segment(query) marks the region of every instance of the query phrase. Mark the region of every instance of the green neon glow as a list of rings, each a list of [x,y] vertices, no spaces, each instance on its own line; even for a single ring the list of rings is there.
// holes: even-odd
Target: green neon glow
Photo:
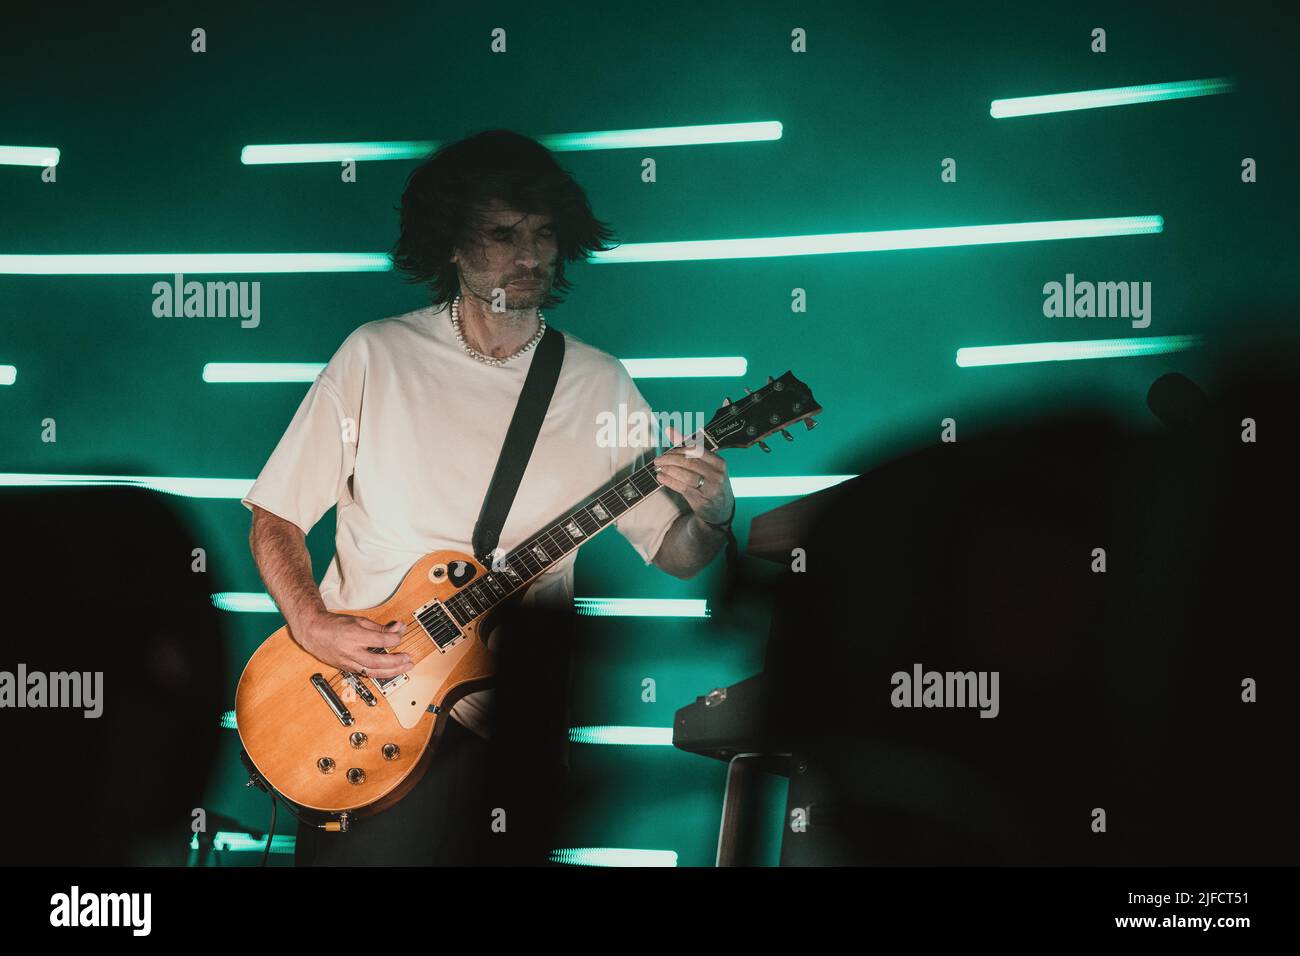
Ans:
[[[45,275],[165,275],[179,273],[190,274],[364,272],[380,272],[392,270],[392,261],[383,253],[159,253],[155,254],[63,254],[46,255],[0,254],[0,274]]]
[[[1176,335],[1174,336],[1038,343],[958,348],[956,355],[956,364],[961,367],[971,367],[1042,362],[1134,357],[1178,352],[1199,346],[1202,341],[1200,335]]]
[[[620,360],[632,378],[713,377],[727,377],[744,376],[748,372],[747,360],[743,357],[718,357],[625,359]]]
[[[1229,77],[1162,83],[992,100],[989,114],[995,118],[1002,118],[1118,106],[1228,93],[1235,90],[1235,82]]]
[[[266,837],[256,837],[251,834],[225,831],[219,831],[213,835],[214,850],[223,851],[246,852],[266,852]],[[276,834],[271,837],[270,853],[275,854],[294,854],[296,843],[296,836],[291,834]],[[194,834],[189,845],[191,850],[199,850],[198,835]]]
[[[186,497],[213,499],[243,499],[256,479],[110,475],[20,473],[0,473],[0,487],[117,486],[134,486]],[[731,477],[733,492],[737,498],[754,497],[781,497],[807,494],[832,486],[856,476],[852,475],[808,475],[772,477]]]
[[[0,487],[124,486],[141,487],[170,494],[196,498],[224,498],[242,499],[254,483],[252,479],[196,478],[152,476],[124,476],[68,474],[0,473]]]
[[[202,373],[202,381],[210,383],[311,383],[324,367],[324,363],[287,362],[283,363],[205,363]],[[694,358],[623,359],[622,363],[633,378],[699,377],[729,377],[747,375],[747,360],[742,357],[701,357]]]
[[[311,383],[325,367],[325,363],[205,363],[202,373],[202,381],[210,383],[259,383],[282,382]]]
[[[575,597],[575,611],[586,616],[680,617],[685,618],[707,618],[711,616],[706,599],[658,599],[599,597]],[[211,602],[216,609],[236,613],[280,613],[271,597],[266,592],[218,592],[211,595]]]
[[[329,163],[348,161],[377,161],[418,159],[427,156],[440,146],[440,142],[429,140],[401,140],[389,141],[245,145],[241,151],[241,163],[248,165],[274,164]]]
[[[16,367],[11,365],[0,365],[0,385],[11,385],[15,384],[17,371]]]
[[[569,734],[569,742],[587,744],[654,746],[672,746],[672,727],[606,726],[570,727]]]
[[[226,729],[233,730],[237,729],[237,722],[236,713],[234,710],[224,711],[219,721],[221,729]]]
[[[270,595],[264,592],[219,592],[211,594],[211,602],[215,608],[225,611],[239,613],[279,613],[279,609],[274,603]]]
[[[706,599],[667,599],[574,597],[576,613],[587,616],[707,618],[711,616]]]
[[[576,865],[620,867],[638,867],[642,866],[673,867],[677,866],[678,854],[674,851],[650,850],[619,848],[563,848],[551,850],[550,857],[552,862]],[[266,852],[266,837],[246,833],[219,831],[213,835],[214,849],[225,852]],[[276,834],[271,836],[270,849],[271,854],[294,854],[296,847],[296,834]],[[189,846],[191,850],[199,850],[198,834],[193,834]]]
[[[780,140],[784,127],[777,121],[752,122],[617,130],[582,133],[552,134],[538,137],[538,141],[549,149],[557,151],[576,151],[715,144]]]
[[[650,850],[600,847],[602,848],[568,848],[551,850],[550,861],[556,863],[574,865],[614,867],[677,867],[678,854],[674,851]]]
[[[50,147],[0,146],[0,165],[34,166],[39,167],[57,166],[61,156],[59,148]]]
[[[608,251],[595,253],[591,260],[594,264],[609,263],[688,261],[868,252],[1131,235],[1158,233],[1163,230],[1163,218],[1158,215],[995,224],[759,238],[630,243]]]
[[[821,475],[758,477],[730,477],[734,494],[738,498],[799,496],[813,493],[838,484],[857,476],[850,474],[841,475]]]
[[[539,143],[554,151],[580,151],[697,145],[778,140],[784,129],[779,121],[756,122],[549,134],[536,137]],[[336,163],[346,161],[386,161],[423,159],[443,144],[434,140],[397,140],[323,143],[273,144],[245,145],[241,151],[241,163],[247,165],[317,163]]]

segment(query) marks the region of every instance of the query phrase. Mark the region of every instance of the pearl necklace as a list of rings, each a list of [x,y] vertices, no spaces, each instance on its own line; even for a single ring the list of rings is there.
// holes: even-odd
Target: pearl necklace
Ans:
[[[546,323],[540,308],[538,311],[539,327],[532,339],[512,355],[500,358],[485,355],[469,345],[462,332],[460,325],[458,305],[462,295],[458,294],[452,301],[450,309],[451,322],[457,338],[465,352],[484,364],[499,367],[533,349],[541,339],[546,330]]]

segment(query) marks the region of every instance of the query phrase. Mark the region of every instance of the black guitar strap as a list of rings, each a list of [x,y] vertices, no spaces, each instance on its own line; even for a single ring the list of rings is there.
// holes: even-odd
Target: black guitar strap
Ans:
[[[543,420],[550,404],[563,360],[565,344],[563,332],[549,325],[539,342],[523,386],[474,530],[472,543],[475,557],[490,569],[492,555],[530,458]]]

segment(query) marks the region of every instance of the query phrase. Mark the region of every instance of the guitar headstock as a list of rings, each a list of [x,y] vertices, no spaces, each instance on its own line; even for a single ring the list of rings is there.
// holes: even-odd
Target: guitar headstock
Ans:
[[[710,444],[716,445],[716,449],[748,447],[758,443],[766,452],[771,449],[761,440],[779,431],[788,441],[793,438],[785,429],[802,419],[811,430],[817,423],[810,417],[822,411],[808,387],[788,371],[775,380],[769,375],[767,384],[754,391],[746,388],[747,395],[733,403],[729,398],[718,409],[703,430]]]

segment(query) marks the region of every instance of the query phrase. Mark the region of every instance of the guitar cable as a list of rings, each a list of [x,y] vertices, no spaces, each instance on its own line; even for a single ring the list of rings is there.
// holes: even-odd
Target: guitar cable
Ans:
[[[260,866],[264,868],[267,864],[275,830],[276,823],[278,802],[275,797],[274,793],[270,793],[271,805],[271,819],[266,840],[266,844],[261,861]]]

